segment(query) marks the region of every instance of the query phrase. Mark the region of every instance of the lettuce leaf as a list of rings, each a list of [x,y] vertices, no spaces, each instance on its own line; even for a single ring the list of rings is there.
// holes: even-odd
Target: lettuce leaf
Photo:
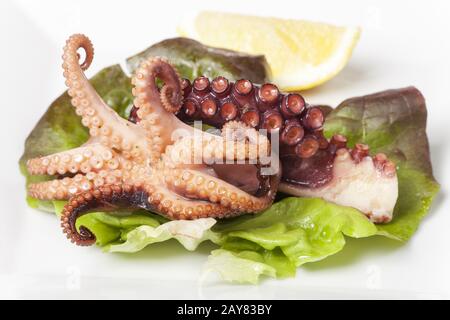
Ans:
[[[201,219],[185,221],[181,220],[177,221],[170,221],[158,226],[141,225],[126,233],[122,236],[123,243],[116,244],[112,244],[104,248],[105,251],[110,252],[122,252],[131,253],[140,251],[148,245],[154,243],[166,241],[173,238],[177,240],[183,247],[190,251],[194,251],[200,243],[206,240],[214,241],[218,236],[209,229],[216,223],[216,220],[212,218],[204,218]]]
[[[247,251],[239,253],[233,253],[224,249],[219,249],[217,250],[213,250],[208,258],[207,264],[204,270],[204,276],[210,272],[218,272],[224,281],[239,283],[245,283],[258,284],[261,275],[262,277],[263,275],[274,278],[276,277],[276,269],[269,265],[259,253],[252,251]]]
[[[222,254],[211,257],[209,261],[209,271],[217,265],[216,258],[222,261],[228,256],[232,261],[236,257],[267,264],[275,270],[278,277],[293,276],[297,267],[305,263],[321,260],[341,250],[345,244],[345,236],[356,238],[372,236],[377,233],[377,228],[362,213],[355,209],[336,205],[320,199],[289,197],[276,203],[262,213],[256,216],[242,216],[228,221],[224,221],[213,227],[213,231],[222,233],[221,248],[234,256]],[[226,280],[233,276],[227,273],[222,268],[216,269]],[[241,282],[245,279],[240,275],[236,275],[236,281]],[[255,278],[251,277],[247,280],[252,283]]]
[[[134,72],[141,62],[149,57],[160,56],[168,58],[184,78],[192,80],[202,75],[212,79],[218,76],[223,76],[232,81],[245,78],[255,83],[263,83],[268,81],[270,76],[270,69],[264,55],[251,55],[234,51],[206,46],[197,41],[187,38],[178,37],[164,40],[151,46],[142,52],[127,59],[127,66],[130,73]]]
[[[414,86],[402,89],[390,90],[370,95],[348,99],[342,103],[328,115],[325,127],[325,132],[329,137],[334,133],[338,132],[347,136],[351,145],[357,142],[367,143],[371,148],[371,152],[383,152],[397,164],[399,184],[399,196],[394,212],[394,219],[388,224],[378,225],[379,234],[402,241],[406,241],[414,234],[422,219],[429,211],[432,202],[439,190],[439,185],[433,176],[428,141],[426,133],[427,110],[424,97]]]

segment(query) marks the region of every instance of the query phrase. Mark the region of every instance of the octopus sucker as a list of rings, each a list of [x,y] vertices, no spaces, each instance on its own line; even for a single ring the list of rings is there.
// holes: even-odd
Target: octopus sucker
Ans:
[[[270,155],[270,141],[255,130],[246,135],[242,135],[243,124],[238,122],[226,126],[222,135],[215,135],[193,128],[176,117],[183,105],[186,84],[167,60],[158,57],[148,59],[141,64],[132,79],[135,109],[133,115],[137,121],[129,121],[122,118],[102,100],[86,78],[84,72],[91,65],[93,57],[93,45],[85,35],[77,34],[69,38],[64,48],[63,61],[64,76],[72,104],[82,124],[89,129],[89,140],[80,147],[58,153],[28,160],[27,167],[30,174],[51,175],[53,180],[29,185],[28,192],[31,197],[46,200],[69,200],[62,211],[61,224],[63,230],[71,241],[80,245],[90,245],[95,243],[95,235],[85,227],[76,228],[76,220],[84,214],[94,211],[107,211],[123,208],[133,209],[140,208],[157,213],[171,219],[194,219],[207,217],[224,218],[245,214],[261,212],[273,202],[281,176],[281,170],[276,170],[269,174],[263,172],[268,163],[262,163],[261,158]],[[224,78],[213,82],[212,87],[219,95],[227,92],[229,84]],[[210,87],[209,80],[201,79],[192,86],[199,92]],[[215,101],[206,103],[206,114],[213,112],[216,105]],[[79,48],[86,52],[84,61],[80,63]],[[194,154],[198,151],[207,156],[196,159]],[[159,89],[157,79],[163,83]]]
[[[273,132],[279,133],[279,157],[283,168],[282,177],[279,190],[295,196],[320,197],[338,204],[355,207],[364,213],[373,221],[379,223],[391,221],[398,194],[398,184],[395,164],[382,153],[371,157],[369,145],[357,143],[350,149],[345,136],[336,134],[330,139],[324,138],[323,129],[326,118],[321,107],[308,104],[300,94],[294,93],[287,94],[280,92],[276,85],[269,83],[257,85],[246,79],[240,79],[234,83],[221,76],[211,80],[201,75],[192,82],[186,79],[182,79],[183,103],[177,114],[178,118],[187,123],[200,120],[209,125],[223,129],[232,128],[233,135],[237,136],[242,128],[265,129],[269,134]],[[130,120],[139,123],[139,116],[131,116]],[[226,139],[230,136],[223,134]],[[131,113],[135,115],[135,109]]]

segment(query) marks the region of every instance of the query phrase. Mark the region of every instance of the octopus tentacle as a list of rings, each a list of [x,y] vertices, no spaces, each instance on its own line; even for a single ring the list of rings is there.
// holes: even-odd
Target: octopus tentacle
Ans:
[[[257,129],[266,129],[269,133],[273,131],[280,131],[280,146],[285,147],[290,147],[293,153],[302,158],[314,156],[318,149],[318,140],[324,121],[324,114],[319,107],[308,105],[300,94],[282,94],[274,84],[267,83],[260,86],[255,85],[248,80],[242,79],[232,83],[222,77],[218,77],[200,91],[196,86],[197,82],[206,83],[205,78],[201,77],[195,80],[192,86],[188,80],[183,80],[184,92],[184,101],[183,106],[178,115],[183,121],[201,120],[210,125],[220,128],[227,125],[231,121],[237,121],[242,122],[249,127]],[[214,107],[209,107],[206,113],[204,109],[205,101],[210,101],[211,106],[214,101]]]
[[[118,169],[113,171],[102,170],[97,173],[91,172],[87,173],[86,175],[78,174],[73,177],[66,177],[62,179],[58,179],[37,183],[33,183],[28,186],[28,194],[33,197],[44,200],[62,200],[67,199],[81,191],[86,191],[107,184],[120,183],[123,179],[123,171]]]
[[[345,148],[341,148],[336,151],[336,155],[332,160],[330,168],[332,173],[333,179],[329,182],[313,188],[296,183],[298,181],[287,181],[280,184],[279,190],[293,195],[305,197],[320,197],[326,200],[345,205],[357,208],[366,214],[374,223],[384,223],[389,222],[392,218],[392,211],[398,196],[398,185],[395,164],[387,159],[384,154],[378,154],[373,158],[367,155],[363,156],[359,156],[355,149],[350,151]]]
[[[143,62],[138,69],[132,79],[132,83],[134,87],[132,92],[135,97],[134,104],[137,109],[137,114],[141,120],[139,126],[145,129],[152,148],[153,162],[157,161],[159,157],[164,151],[166,146],[170,144],[172,139],[171,134],[175,129],[183,126],[172,114],[177,111],[181,107],[182,97],[182,92],[180,80],[176,72],[167,61],[161,58],[154,58]],[[158,78],[165,82],[160,93],[156,81]],[[168,131],[166,125],[174,129]]]
[[[291,154],[301,158],[310,158],[320,149],[326,148],[327,141],[322,134],[322,128],[324,121],[324,114],[320,107],[308,105],[300,94],[282,94],[275,85],[267,83],[260,86],[254,85],[250,81],[242,79],[232,83],[222,77],[218,77],[211,82],[206,77],[198,77],[192,84],[187,80],[183,79],[184,97],[183,107],[177,115],[184,121],[201,120],[210,125],[217,127],[227,127],[232,122],[237,121],[245,123],[247,126],[258,129],[265,129],[269,132],[279,131],[282,154]],[[205,101],[209,107],[205,110]]]
[[[267,206],[267,203],[272,201],[276,193],[269,193],[262,197],[256,197],[231,184],[224,184],[222,180],[211,175],[198,171],[187,169],[178,169],[171,172],[171,175],[168,171],[166,177],[166,182],[171,189],[185,197],[195,199],[199,199],[219,204],[224,207],[243,212],[256,212]]]
[[[185,122],[200,120],[207,124],[220,128],[224,126],[229,127],[228,122],[236,121],[254,129],[266,129],[269,133],[273,131],[280,131],[280,147],[289,147],[293,154],[301,158],[312,157],[318,150],[318,141],[321,137],[321,132],[325,117],[320,107],[308,105],[300,94],[282,94],[274,84],[268,83],[258,86],[245,79],[238,80],[234,83],[220,76],[210,82],[208,78],[202,76],[194,80],[192,84],[186,79],[182,79],[183,97],[183,104],[177,116]],[[139,122],[140,118],[135,109],[131,118],[134,122]]]
[[[217,204],[211,203],[205,201],[187,198],[182,194],[177,193],[168,185],[169,177],[173,175],[173,170],[167,170],[165,162],[160,161],[154,167],[154,169],[146,168],[132,168],[128,181],[132,184],[144,190],[148,196],[147,201],[151,205],[153,210],[162,214],[171,219],[194,219],[204,217],[222,217],[229,216],[233,214],[230,210]]]
[[[183,220],[189,220],[207,217],[215,217],[219,218],[230,217],[234,215],[239,215],[239,212],[231,210],[219,204],[213,203],[206,201],[191,199],[175,193],[171,189],[164,187],[152,185],[146,185],[145,190],[148,195],[147,201],[155,211],[159,212],[172,219]]]
[[[76,227],[76,222],[79,217],[85,214],[99,209],[106,210],[114,209],[123,205],[130,207],[133,205],[137,208],[146,205],[136,195],[137,193],[134,187],[129,185],[108,185],[96,189],[83,192],[73,196],[65,206],[61,215],[61,224],[63,231],[70,240],[78,245],[85,246],[91,245],[95,243],[96,239],[94,234],[84,226],[80,226],[79,232]]]
[[[249,130],[253,135],[253,133],[258,134],[257,131],[250,127],[242,121],[238,121],[232,120],[233,121],[226,122],[223,126],[221,131],[222,137],[226,140],[237,140],[241,141],[247,139],[249,135]]]
[[[83,71],[87,69],[91,63],[93,58],[93,47],[91,41],[86,36],[79,34],[75,34],[68,39],[64,48],[63,61],[64,75],[68,88],[68,93],[72,98],[71,103],[76,109],[76,113],[82,117],[82,124],[89,128],[91,137],[99,137],[103,144],[107,145],[119,150],[131,151],[136,158],[142,157],[142,150],[146,148],[145,139],[139,131],[130,129],[131,124],[122,118],[110,108],[106,104],[98,94],[87,79]],[[78,60],[79,58],[77,51],[81,48],[85,49],[86,55],[85,61],[80,65]]]
[[[70,199],[63,209],[61,217],[61,224],[63,231],[72,242],[82,246],[92,245],[95,241],[95,235],[83,225],[77,231],[76,222],[78,218],[87,213],[99,210],[103,211],[107,211],[125,207],[135,209],[157,210],[165,214],[169,217],[179,219],[194,219],[213,216],[222,218],[238,214],[236,212],[217,204],[212,204],[202,201],[194,201],[177,198],[169,192],[159,189],[154,186],[148,185],[111,184],[76,194]]]
[[[94,143],[81,147],[38,158],[31,159],[27,161],[27,168],[31,175],[45,175],[43,174],[53,175],[57,174],[62,175],[69,173],[74,174],[80,172],[86,173],[92,171],[97,172],[103,169],[109,168],[116,169],[120,167],[120,162],[112,151],[99,143]]]
[[[146,106],[146,101],[156,109],[160,104],[168,113],[174,113],[180,109],[183,97],[182,94],[181,80],[176,70],[170,65],[168,61],[160,57],[156,57],[142,63],[132,79],[132,84],[135,85],[134,94],[138,103],[137,107],[140,108],[140,118],[145,120],[145,116],[152,112]],[[157,79],[161,79],[164,83],[160,93],[156,81]],[[141,99],[145,101],[140,102]]]
[[[250,143],[243,141],[229,140],[225,140],[219,136],[207,136],[201,135],[183,137],[172,145],[167,147],[165,155],[165,159],[170,160],[174,163],[181,164],[204,163],[208,164],[219,163],[235,163],[235,160],[243,161],[247,160],[252,161],[257,161],[261,157],[267,156],[270,151],[270,146],[266,137],[254,137],[255,143]]]
[[[95,241],[95,236],[85,227],[80,226],[79,231],[76,228],[76,220],[81,216],[87,213],[99,210],[103,211],[107,211],[125,207],[134,209],[141,208],[151,211],[155,210],[162,213],[168,217],[174,219],[196,219],[206,217],[224,218],[239,215],[242,210],[249,210],[251,213],[262,206],[243,196],[240,196],[234,193],[229,194],[231,198],[232,202],[226,200],[226,190],[219,189],[218,200],[211,201],[193,200],[174,195],[174,193],[167,189],[148,184],[143,185],[141,184],[132,185],[126,184],[113,184],[103,186],[80,192],[72,196],[64,208],[61,218],[61,226],[69,239],[79,245],[92,245]],[[213,182],[214,186],[220,185],[220,181],[217,183]],[[186,170],[181,174],[186,175]],[[207,182],[211,185],[211,180]]]
[[[95,237],[86,227],[80,227],[79,233],[76,228],[76,220],[82,215],[97,210],[106,211],[121,208],[129,208],[133,209],[142,208],[151,211],[157,211],[162,213],[171,218],[178,219],[194,219],[213,216],[220,217],[226,217],[234,214],[228,209],[216,204],[211,204],[201,201],[192,201],[178,198],[166,190],[150,185],[134,185],[122,184],[120,185],[108,185],[84,192],[73,196],[65,207],[61,219],[61,223],[64,232],[71,241],[81,245],[92,245],[95,241]]]
[[[236,147],[237,151],[244,148],[241,144],[245,146],[250,150],[245,153],[246,158],[252,159],[258,159],[261,157],[266,157],[270,155],[270,142],[267,136],[261,134],[253,128],[250,127],[244,123],[239,121],[231,121],[224,124],[222,128],[221,134],[223,139],[225,140],[226,144],[231,141],[236,143]],[[256,151],[256,155],[252,154]]]

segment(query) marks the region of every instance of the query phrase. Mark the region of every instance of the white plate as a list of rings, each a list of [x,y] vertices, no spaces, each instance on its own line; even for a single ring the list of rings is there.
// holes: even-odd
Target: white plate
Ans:
[[[449,157],[450,79],[450,8],[447,1],[411,1],[407,3],[390,1],[280,1],[263,3],[259,1],[161,1],[157,3],[132,1],[34,1],[0,1],[0,30],[2,42],[0,84],[3,122],[0,128],[2,137],[0,200],[1,211],[0,232],[0,298],[204,298],[224,299],[231,298],[450,298],[450,252],[449,248],[450,204],[446,195],[450,177],[448,167]],[[435,175],[443,187],[429,215],[411,241],[404,245],[379,237],[350,241],[342,252],[323,261],[300,268],[296,277],[280,281],[268,280],[257,286],[228,285],[214,280],[199,284],[198,277],[211,247],[204,245],[197,252],[189,253],[173,243],[155,245],[135,255],[104,254],[97,248],[78,248],[65,239],[54,216],[26,208],[24,180],[18,171],[17,162],[22,152],[25,138],[52,100],[65,89],[61,68],[61,48],[69,34],[82,31],[91,37],[96,47],[96,55],[90,75],[104,67],[117,62],[159,40],[174,36],[177,23],[187,11],[213,9],[272,16],[310,19],[345,25],[360,25],[363,29],[362,37],[350,62],[344,71],[327,84],[305,93],[309,101],[334,105],[348,97],[370,93],[384,89],[416,85],[426,97],[429,113],[428,133]]]

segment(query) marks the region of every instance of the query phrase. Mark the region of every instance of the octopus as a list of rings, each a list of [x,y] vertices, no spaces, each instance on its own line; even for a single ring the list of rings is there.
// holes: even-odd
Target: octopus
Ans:
[[[282,180],[278,190],[298,197],[318,197],[341,205],[354,207],[363,212],[375,223],[384,223],[391,221],[398,194],[398,184],[395,165],[383,152],[370,157],[369,145],[358,143],[352,148],[348,148],[346,137],[337,133],[329,140],[324,137],[323,130],[325,114],[321,107],[307,104],[302,96],[296,93],[282,94],[275,84],[267,83],[258,86],[245,79],[241,79],[233,83],[220,75],[211,81],[206,77],[202,76],[195,79],[192,83],[186,79],[182,79],[183,105],[177,114],[178,118],[187,123],[199,120],[218,129],[237,121],[257,130],[264,130],[279,142],[279,156],[282,166]],[[139,124],[139,116],[133,109],[129,120]]]
[[[91,245],[95,243],[95,235],[83,225],[77,228],[76,221],[81,215],[94,211],[108,211],[120,208],[139,208],[158,213],[171,219],[196,219],[206,217],[225,218],[243,214],[261,212],[273,202],[281,176],[281,170],[264,170],[271,164],[266,161],[271,151],[269,139],[241,121],[229,121],[223,124],[221,135],[212,134],[192,127],[175,116],[183,106],[183,94],[186,90],[185,84],[171,65],[163,58],[150,58],[142,63],[132,78],[135,114],[140,120],[136,123],[122,118],[104,102],[89,82],[84,73],[90,66],[94,55],[93,45],[85,35],[75,34],[67,40],[62,58],[65,78],[72,104],[83,125],[89,129],[89,140],[80,147],[28,160],[27,168],[31,175],[50,175],[54,180],[30,184],[28,190],[29,196],[44,200],[68,200],[61,214],[61,225],[64,232],[71,241],[79,245]],[[82,62],[78,52],[81,48],[86,54]]]
[[[61,214],[61,227],[71,241],[79,245],[93,245],[96,240],[95,235],[84,226],[77,227],[77,219],[84,214],[95,211],[112,211],[118,208],[143,209],[160,214],[170,219],[224,218],[261,212],[271,205],[278,191],[301,197],[319,197],[332,202],[358,209],[376,223],[391,221],[398,193],[396,166],[383,152],[371,156],[369,146],[359,143],[350,148],[344,135],[336,134],[327,140],[324,135],[325,112],[321,107],[307,104],[302,96],[296,93],[283,94],[273,83],[258,85],[244,79],[232,82],[220,76],[212,80],[202,76],[192,82],[182,79],[168,61],[159,57],[150,58],[142,62],[132,78],[134,104],[129,119],[122,118],[106,104],[91,85],[84,73],[93,61],[94,51],[92,43],[85,35],[75,34],[67,40],[62,58],[65,79],[71,101],[84,126],[89,129],[89,139],[80,147],[28,160],[27,169],[32,175],[48,175],[52,180],[29,184],[28,189],[29,196],[43,200],[68,200]],[[198,119],[218,129],[219,134],[213,134],[190,125]],[[86,53],[83,60],[78,52],[81,48]],[[280,145],[275,151],[273,145]]]

